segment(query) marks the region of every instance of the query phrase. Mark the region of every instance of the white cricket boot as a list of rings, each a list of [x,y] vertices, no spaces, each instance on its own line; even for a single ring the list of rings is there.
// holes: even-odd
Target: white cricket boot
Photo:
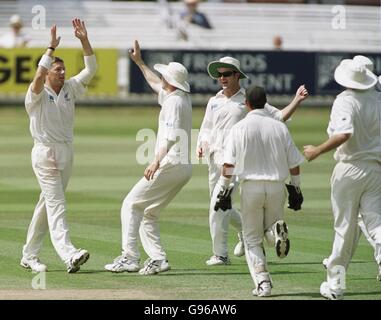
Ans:
[[[134,261],[127,259],[125,256],[121,255],[114,259],[113,263],[107,264],[104,266],[105,270],[116,273],[119,273],[127,271],[128,272],[136,272],[140,270],[139,261]]]
[[[341,290],[333,290],[329,288],[329,285],[326,281],[322,283],[320,287],[320,292],[323,297],[330,300],[342,300],[343,298],[343,291]]]
[[[145,261],[143,268],[139,270],[139,274],[142,275],[153,275],[170,270],[171,266],[169,265],[168,260],[162,259],[164,260],[153,260],[149,258]]]
[[[229,257],[225,257],[214,255],[213,254],[206,262],[206,263],[208,266],[221,265],[230,265],[231,263]]]
[[[67,267],[67,272],[70,273],[75,273],[80,270],[80,266],[87,262],[88,258],[89,260],[90,255],[87,250],[82,249],[78,249],[73,255],[70,259],[69,262],[66,263]]]
[[[43,272],[47,271],[47,267],[45,264],[41,263],[39,259],[37,257],[33,257],[28,259],[23,257],[20,262],[20,264],[23,268],[28,269],[30,269],[35,272]]]
[[[243,238],[242,232],[239,232],[238,235],[239,242],[237,244],[234,249],[234,255],[238,257],[245,255],[245,250]]]
[[[274,225],[273,230],[275,237],[275,245],[276,253],[279,258],[283,258],[287,256],[290,248],[290,242],[288,238],[288,231],[287,224],[282,220],[278,220]]]

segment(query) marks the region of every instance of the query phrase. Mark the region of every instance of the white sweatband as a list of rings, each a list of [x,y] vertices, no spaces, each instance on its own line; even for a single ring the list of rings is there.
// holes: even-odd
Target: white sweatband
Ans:
[[[95,74],[97,70],[97,62],[94,54],[89,56],[84,56],[84,61],[85,67],[79,74],[75,76],[75,79],[85,85],[88,85]]]
[[[49,70],[53,61],[52,57],[48,56],[49,55],[44,54],[41,58],[38,64],[38,66],[40,66],[48,70]]]
[[[228,188],[230,184],[231,178],[223,177],[225,176],[221,175],[219,180],[219,184],[225,188]]]
[[[291,184],[297,187],[301,186],[300,185],[300,175],[291,175]]]

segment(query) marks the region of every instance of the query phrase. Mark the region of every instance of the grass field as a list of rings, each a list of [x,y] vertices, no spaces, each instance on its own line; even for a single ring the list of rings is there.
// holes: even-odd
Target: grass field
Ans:
[[[211,254],[211,243],[208,225],[208,215],[207,166],[195,164],[193,178],[161,214],[161,236],[172,268],[170,272],[150,277],[144,277],[134,273],[113,274],[104,271],[102,267],[120,253],[120,209],[123,198],[142,175],[145,166],[136,164],[135,153],[139,143],[135,141],[136,132],[142,128],[156,128],[158,108],[81,108],[77,109],[75,132],[75,157],[74,170],[67,192],[68,218],[72,240],[77,247],[86,248],[91,254],[90,261],[76,274],[67,274],[65,267],[54,251],[47,236],[40,259],[50,267],[46,277],[46,290],[31,290],[31,281],[35,275],[19,267],[20,255],[34,207],[39,195],[39,189],[30,164],[31,141],[28,118],[23,108],[0,108],[0,299],[35,298],[53,299],[57,298],[80,299],[94,298],[109,299],[257,299],[251,295],[253,284],[244,258],[235,258],[232,253],[236,240],[236,232],[231,228],[229,243],[232,266],[207,267],[204,262]],[[296,213],[286,209],[286,219],[290,228],[291,250],[289,256],[282,260],[277,259],[272,248],[267,249],[269,268],[274,282],[273,299],[320,299],[319,286],[326,276],[320,261],[330,253],[333,236],[332,218],[329,197],[329,179],[334,163],[331,152],[310,164],[305,163],[302,168],[302,188],[305,199],[303,210]],[[346,299],[381,299],[381,284],[376,281],[377,268],[371,248],[362,238],[347,275],[347,286]],[[295,116],[289,127],[298,147],[319,142],[326,137],[325,132],[330,110],[314,110],[302,107]],[[193,128],[199,128],[203,114],[203,109],[194,109]]]

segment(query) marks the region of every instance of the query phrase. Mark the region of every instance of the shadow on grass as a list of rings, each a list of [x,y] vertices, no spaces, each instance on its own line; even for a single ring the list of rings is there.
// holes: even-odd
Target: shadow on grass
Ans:
[[[284,263],[280,261],[272,261],[268,262],[268,265],[322,265],[322,262],[286,262]],[[370,263],[374,262],[371,260],[367,260],[369,261],[351,261],[350,264],[363,264]]]
[[[71,273],[70,275],[84,274],[88,274],[105,273],[112,273],[106,270],[98,269],[100,270],[80,270],[75,273]],[[67,270],[65,269],[52,269],[54,270],[48,269],[47,273],[67,273]]]
[[[273,294],[270,296],[271,298],[284,297],[284,298],[289,297],[296,297],[313,298],[320,298],[324,299],[320,294],[319,292],[304,292],[302,293],[293,293],[277,294]]]

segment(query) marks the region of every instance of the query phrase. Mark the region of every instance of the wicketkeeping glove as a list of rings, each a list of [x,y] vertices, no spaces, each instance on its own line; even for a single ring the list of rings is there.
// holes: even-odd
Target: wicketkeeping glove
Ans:
[[[229,209],[232,209],[232,204],[231,195],[233,191],[234,187],[234,185],[232,182],[228,188],[225,188],[223,187],[217,196],[217,199],[214,208],[215,211],[218,211],[220,209],[223,211],[225,211]]]
[[[288,197],[288,208],[292,209],[296,211],[301,209],[301,205],[302,205],[304,199],[301,191],[300,188],[295,186],[291,184],[286,184],[289,196]]]

